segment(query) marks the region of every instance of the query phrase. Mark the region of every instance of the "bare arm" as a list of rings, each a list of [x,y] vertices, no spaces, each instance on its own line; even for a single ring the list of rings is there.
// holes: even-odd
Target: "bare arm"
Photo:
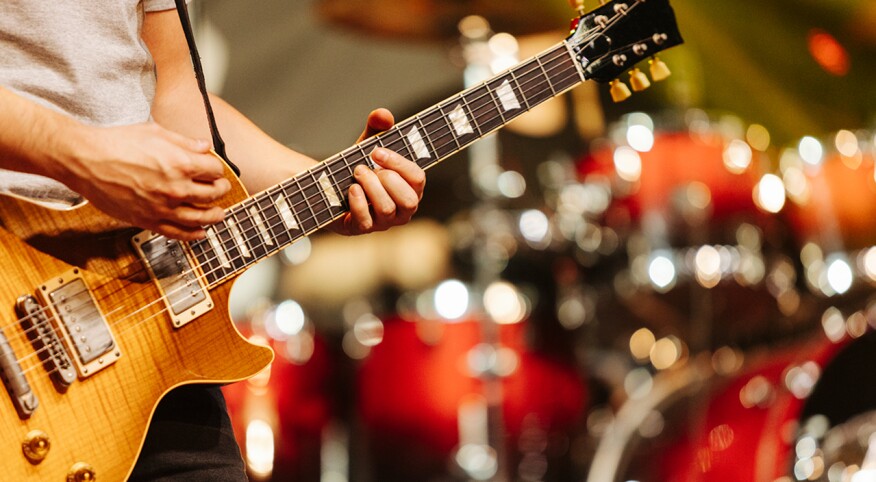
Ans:
[[[156,121],[168,128],[193,138],[209,138],[209,129],[201,98],[192,69],[187,45],[176,12],[172,10],[147,14],[144,24],[143,37],[155,60],[158,76],[157,91],[152,113]],[[425,185],[425,174],[416,164],[390,151],[382,150],[372,156],[379,168],[373,171],[366,168],[357,169],[355,176],[358,183],[351,186],[348,196],[351,212],[332,227],[343,234],[357,234],[379,230],[407,222],[416,210]],[[280,182],[313,165],[316,161],[275,141],[234,108],[216,96],[212,96],[211,100],[229,157],[242,171],[241,179],[250,192],[257,192]],[[393,126],[392,114],[380,108],[369,116],[363,136],[369,136]]]
[[[206,206],[222,196],[230,187],[222,175],[222,164],[206,153],[210,146],[206,142],[189,139],[153,124],[103,128],[83,124],[70,117],[41,106],[0,87],[0,167],[54,178],[80,193],[99,209],[128,223],[160,232],[173,237],[191,239],[203,236],[202,225],[222,220],[222,210]]]

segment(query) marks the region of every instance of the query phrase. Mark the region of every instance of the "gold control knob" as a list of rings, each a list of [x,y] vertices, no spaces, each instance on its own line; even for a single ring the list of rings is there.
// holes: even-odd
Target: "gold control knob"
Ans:
[[[47,455],[51,445],[48,435],[44,432],[40,430],[33,430],[26,434],[24,441],[22,443],[22,451],[27,460],[32,464],[39,464]]]
[[[83,462],[77,462],[72,466],[67,475],[67,482],[92,482],[96,480],[95,471],[91,465]]]

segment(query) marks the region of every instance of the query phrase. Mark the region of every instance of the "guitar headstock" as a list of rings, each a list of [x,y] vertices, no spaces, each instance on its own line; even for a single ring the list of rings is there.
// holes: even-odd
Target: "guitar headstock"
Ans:
[[[572,31],[566,42],[576,55],[587,78],[603,82],[609,82],[639,62],[660,52],[683,42],[677,27],[673,10],[668,0],[613,0],[582,16],[573,22]]]

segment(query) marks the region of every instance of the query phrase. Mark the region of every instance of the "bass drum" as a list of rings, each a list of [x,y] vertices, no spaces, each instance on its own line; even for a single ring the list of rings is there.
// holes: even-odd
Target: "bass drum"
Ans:
[[[589,477],[590,481],[603,480],[653,482],[789,482],[799,480],[833,481],[850,479],[836,477],[836,470],[857,470],[864,460],[848,461],[828,441],[830,433],[837,433],[837,428],[876,408],[876,374],[868,368],[876,365],[876,333],[870,332],[856,339],[847,335],[835,342],[828,339],[824,334],[784,349],[773,349],[747,356],[746,367],[731,378],[715,375],[694,377],[676,388],[677,397],[664,397],[667,403],[650,405],[664,427],[672,427],[647,440],[637,433],[627,439],[623,456],[617,456],[618,468],[613,478]],[[859,313],[849,319],[851,323],[860,323],[864,314]],[[687,368],[702,374],[704,366]],[[833,468],[834,478],[828,478],[828,472]],[[659,392],[660,383],[655,383],[655,392]],[[869,426],[870,432],[876,431],[876,426]]]
[[[585,410],[587,395],[585,382],[571,360],[552,354],[532,351],[526,340],[527,322],[508,325],[496,325],[499,350],[485,349],[481,324],[476,321],[443,322],[435,320],[411,322],[397,317],[385,321],[383,341],[363,360],[358,372],[357,403],[374,480],[439,480],[449,472],[463,475],[465,452],[459,446],[467,444],[487,444],[497,439],[506,441],[502,447],[491,447],[501,467],[494,468],[501,473],[519,473],[524,467],[527,454],[546,463],[546,477],[561,473],[569,467],[558,467],[558,460],[568,459],[568,447],[573,428]],[[477,374],[478,370],[492,364],[494,358],[494,374]],[[555,447],[546,446],[559,440],[566,440]],[[495,385],[483,380],[500,381]]]

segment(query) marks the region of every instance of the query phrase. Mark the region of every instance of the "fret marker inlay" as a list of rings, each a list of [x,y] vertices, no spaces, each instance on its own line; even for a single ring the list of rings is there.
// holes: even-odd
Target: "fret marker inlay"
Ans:
[[[213,227],[209,227],[206,232],[208,239],[215,252],[220,264],[223,268],[230,268],[230,262],[225,252],[224,248],[219,240]]]
[[[451,122],[458,136],[462,136],[474,133],[474,132],[469,122],[461,105],[457,105],[448,115]]]
[[[263,240],[266,245],[271,246],[274,244],[271,236],[268,231],[266,226],[256,207],[252,206],[249,211],[252,218],[253,218],[258,231]]]
[[[275,205],[287,230],[295,230],[299,228],[298,224],[290,207],[284,196],[280,194],[273,200]]]
[[[407,138],[410,143],[418,159],[429,158],[431,157],[427,147],[420,133],[416,126],[414,126],[407,135]]]
[[[511,110],[518,109],[521,107],[516,97],[510,84],[509,80],[506,80],[495,90],[503,107],[506,112]]]
[[[330,206],[335,207],[341,207],[342,204],[332,184],[331,180],[324,171],[318,180],[323,190],[328,201]]]
[[[241,251],[242,255],[247,258],[252,256],[239,228],[236,223],[233,219],[227,219],[226,223],[228,226],[233,238]]]

